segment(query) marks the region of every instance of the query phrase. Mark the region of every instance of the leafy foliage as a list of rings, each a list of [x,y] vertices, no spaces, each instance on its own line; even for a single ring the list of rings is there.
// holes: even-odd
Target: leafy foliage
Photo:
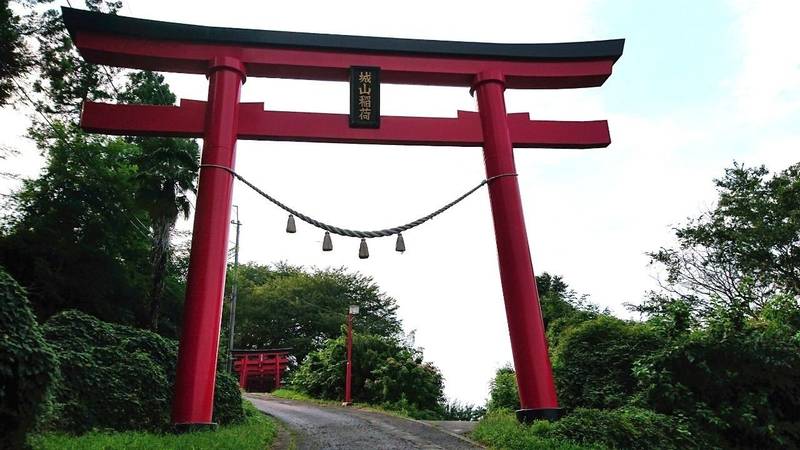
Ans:
[[[504,409],[500,409],[489,412],[477,425],[470,437],[492,448],[508,450],[602,450],[607,447],[596,444],[580,444],[557,438],[552,438],[548,436],[551,425],[547,422],[540,421],[528,426],[520,424],[517,420],[513,412]]]
[[[6,104],[15,88],[12,78],[20,76],[30,63],[28,51],[23,40],[24,29],[19,17],[15,15],[9,6],[9,0],[3,0],[0,4],[0,106]]]
[[[715,437],[716,444],[726,448],[800,448],[800,341],[796,337],[797,329],[787,331],[786,324],[751,323],[738,330],[731,326],[731,322],[723,317],[707,329],[694,331],[678,338],[670,345],[643,359],[636,367],[636,374],[643,391],[642,398],[646,405],[660,413],[689,418],[704,433]],[[795,302],[795,315],[799,311]]]
[[[346,271],[345,268],[308,271],[299,267],[280,265],[272,267],[253,264],[246,264],[239,267],[239,290],[235,344],[235,348],[264,348],[291,347],[293,355],[301,362],[308,353],[321,347],[326,341],[339,336],[349,305],[360,305],[360,312],[353,324],[355,332],[389,337],[398,336],[402,328],[396,314],[397,307],[394,299],[383,293],[370,277]]]
[[[50,425],[54,429],[74,433],[81,433],[94,429],[163,431],[168,428],[177,354],[177,343],[150,332],[129,327],[107,323],[77,311],[65,311],[54,316],[44,325],[45,337],[53,346],[58,355],[61,377],[56,387],[54,400],[57,412]],[[218,374],[215,401],[215,419],[221,423],[233,423],[242,420],[242,405],[237,383],[231,376]]]
[[[46,167],[41,177],[25,182],[21,190],[12,195],[0,240],[1,262],[29,290],[36,313],[42,320],[63,309],[75,308],[111,321],[128,324],[145,324],[155,330],[159,325],[166,335],[176,335],[179,322],[176,312],[182,300],[181,283],[172,264],[171,237],[177,215],[189,211],[185,193],[194,189],[198,152],[197,145],[191,140],[154,138],[120,139],[85,135],[76,127],[82,102],[88,100],[119,100],[131,103],[171,104],[176,100],[161,76],[150,72],[130,72],[124,89],[118,89],[120,70],[86,63],[77,52],[64,25],[57,7],[44,0],[24,1],[27,10],[19,26],[28,36],[28,43],[38,51],[29,54],[33,91],[28,93],[45,120],[35,117],[29,133],[46,159]],[[90,10],[116,13],[121,7],[121,1],[85,0],[85,6]],[[159,319],[163,308],[167,317]]]
[[[147,212],[152,236],[150,262],[152,274],[148,298],[149,307],[147,325],[155,331],[158,327],[162,301],[167,280],[169,262],[172,256],[171,239],[177,218],[181,215],[186,219],[189,215],[191,203],[187,193],[196,193],[195,181],[199,167],[199,149],[195,140],[171,138],[138,137],[129,139],[141,150],[131,159],[137,170],[134,177],[136,205]],[[129,73],[129,81],[119,98],[126,103],[136,104],[173,105],[177,99],[161,75],[148,71]]]
[[[44,319],[59,311],[69,308],[76,308],[104,319],[125,323],[135,323],[142,312],[141,297],[146,281],[141,275],[147,264],[147,242],[136,222],[139,218],[133,202],[135,167],[130,163],[131,156],[139,150],[120,139],[109,141],[104,138],[86,135],[75,128],[62,128],[67,138],[48,144],[45,139],[39,142],[48,149],[45,170],[38,179],[25,181],[21,190],[12,196],[12,215],[5,217],[6,234],[0,238],[0,262],[30,293],[30,300],[38,316]]]
[[[561,276],[551,274],[545,272],[535,277],[540,300],[541,308],[549,345],[551,352],[558,344],[561,334],[565,329],[596,317],[602,314],[608,315],[608,311],[602,311],[595,305],[591,304],[586,296],[580,296],[568,286]]]
[[[486,408],[490,411],[501,409],[505,409],[514,411],[520,409],[520,403],[515,372],[511,364],[498,369],[490,384],[489,400]]]
[[[42,411],[42,407],[56,370],[55,355],[42,337],[40,328],[35,319],[23,289],[0,267],[0,343],[0,448],[21,448],[24,442],[26,433],[35,425],[37,417]]]
[[[742,310],[748,317],[755,317],[768,299],[777,294],[800,295],[800,164],[796,164],[770,177],[765,167],[749,168],[735,163],[716,183],[720,195],[715,208],[674,231],[679,242],[677,248],[663,248],[650,254],[654,261],[663,265],[668,273],[664,288],[672,295],[681,298],[691,305],[693,314],[701,320],[710,316],[719,308]],[[635,309],[648,313],[656,310],[664,297],[654,296],[651,300]]]
[[[443,379],[437,368],[431,364],[424,362],[422,352],[395,339],[367,334],[353,334],[352,397],[354,401],[379,405],[389,409],[402,411],[413,417],[424,418],[437,416],[440,403],[443,399]],[[323,348],[308,355],[299,367],[291,380],[294,387],[316,398],[342,400],[344,396],[346,357],[346,339],[344,335],[327,342]]]
[[[655,448],[663,450],[677,450],[691,448],[704,448],[706,447],[695,441],[687,426],[675,418],[644,409],[627,407],[613,410],[579,408],[553,424],[545,434],[546,436],[583,444],[599,444],[612,448],[638,450],[647,450]]]
[[[664,342],[654,328],[644,324],[632,323],[605,316],[601,316],[566,330],[554,352],[553,369],[561,405],[566,408],[614,408],[624,405],[636,391],[637,381],[633,373],[633,367],[636,360],[660,348]]]
[[[61,18],[60,10],[56,7],[43,10],[31,10],[26,17],[26,27],[31,30],[37,51],[33,54],[32,65],[38,69],[33,83],[34,91],[39,94],[37,109],[61,121],[74,123],[78,120],[83,100],[106,100],[113,99],[117,90],[114,80],[120,69],[98,66],[87,62],[79,55]],[[114,13],[122,7],[121,2],[100,0],[85,0],[85,6],[90,10]],[[41,0],[37,3],[50,3],[46,0]]]
[[[447,401],[442,404],[442,411],[439,420],[470,421],[474,421],[478,420],[486,414],[486,408],[454,400],[452,401]]]

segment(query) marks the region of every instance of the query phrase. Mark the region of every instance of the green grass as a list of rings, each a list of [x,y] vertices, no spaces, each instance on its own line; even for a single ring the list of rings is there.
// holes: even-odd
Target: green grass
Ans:
[[[270,394],[276,397],[281,398],[293,400],[306,401],[324,404],[340,404],[340,402],[331,401],[325,400],[320,400],[312,398],[306,394],[301,392],[289,389],[282,388],[274,391]]]
[[[476,441],[484,444],[493,449],[504,450],[602,450],[606,447],[580,445],[566,441],[545,437],[550,427],[548,422],[540,421],[528,426],[520,424],[512,411],[499,410],[488,413],[477,425],[470,437]]]
[[[224,426],[215,431],[196,432],[178,435],[141,432],[92,432],[79,436],[51,433],[33,435],[28,440],[34,450],[112,450],[117,449],[148,450],[152,449],[171,450],[229,449],[234,450],[266,450],[277,436],[277,425],[274,420],[257,411],[249,402],[245,401],[246,418],[242,424]]]

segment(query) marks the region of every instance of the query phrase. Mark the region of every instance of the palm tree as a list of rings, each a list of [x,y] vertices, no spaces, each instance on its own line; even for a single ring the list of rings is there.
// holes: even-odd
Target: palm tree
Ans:
[[[134,162],[138,169],[135,179],[136,183],[136,202],[147,212],[152,234],[151,257],[151,281],[148,296],[148,312],[147,325],[155,331],[158,327],[160,309],[164,293],[168,266],[172,252],[171,239],[178,216],[182,214],[187,219],[189,215],[191,204],[188,195],[196,192],[195,182],[198,170],[199,150],[197,143],[189,139],[140,137],[131,139],[141,150]],[[119,98],[126,103],[139,103],[163,105],[173,105],[176,99],[175,95],[171,92],[162,75],[147,71],[131,73],[124,93]]]

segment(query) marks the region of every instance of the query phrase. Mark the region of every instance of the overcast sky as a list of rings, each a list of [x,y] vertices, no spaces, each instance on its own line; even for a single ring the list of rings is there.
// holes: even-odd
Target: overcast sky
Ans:
[[[626,318],[623,302],[638,302],[655,285],[645,252],[671,243],[671,227],[713,205],[715,194],[712,180],[735,160],[779,170],[798,160],[800,111],[800,27],[795,26],[800,10],[798,1],[541,1],[443,2],[407,0],[402,2],[327,1],[311,2],[125,0],[122,15],[177,22],[246,28],[452,40],[528,43],[626,38],[625,52],[604,87],[565,91],[506,91],[508,112],[530,112],[532,118],[575,120],[608,119],[613,143],[608,149],[578,150],[518,149],[516,159],[535,271],[562,275],[573,289]],[[488,196],[485,188],[433,221],[405,234],[407,253],[394,253],[394,238],[370,240],[370,259],[358,260],[358,240],[334,237],[334,252],[321,252],[322,232],[301,222],[295,235],[284,233],[286,214],[237,183],[233,202],[241,207],[241,260],[265,263],[280,261],[309,266],[346,266],[370,276],[397,301],[406,332],[416,330],[416,342],[444,373],[448,397],[482,404],[494,369],[511,360]],[[236,168],[245,177],[294,208],[334,225],[359,229],[387,228],[415,219],[448,202],[485,178],[482,155],[479,148],[444,148],[239,141]],[[348,113],[347,84],[250,78],[242,89],[242,101],[264,102],[266,109]],[[468,89],[383,85],[381,114],[454,117],[457,110],[477,110]],[[0,110],[0,144],[18,148],[24,153],[8,163],[10,169],[31,177],[39,173],[42,162],[34,147],[23,138],[29,110]],[[169,74],[166,78],[179,98],[206,99],[207,84],[203,76]],[[17,185],[3,181],[3,194]]]

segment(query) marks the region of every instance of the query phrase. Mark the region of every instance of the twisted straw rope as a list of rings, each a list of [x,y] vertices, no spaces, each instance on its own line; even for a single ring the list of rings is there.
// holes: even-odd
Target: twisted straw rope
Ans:
[[[207,167],[221,169],[226,171],[266,199],[282,209],[303,221],[328,232],[343,236],[359,238],[373,238],[386,237],[399,234],[403,232],[418,226],[439,215],[463,200],[483,186],[496,179],[511,176],[517,176],[517,173],[506,173],[493,176],[482,181],[477,185],[465,193],[449,203],[427,215],[411,222],[396,227],[372,231],[363,231],[347,229],[333,226],[312,218],[288,206],[271,196],[237,173],[228,167],[214,164],[200,164],[201,168]]]

